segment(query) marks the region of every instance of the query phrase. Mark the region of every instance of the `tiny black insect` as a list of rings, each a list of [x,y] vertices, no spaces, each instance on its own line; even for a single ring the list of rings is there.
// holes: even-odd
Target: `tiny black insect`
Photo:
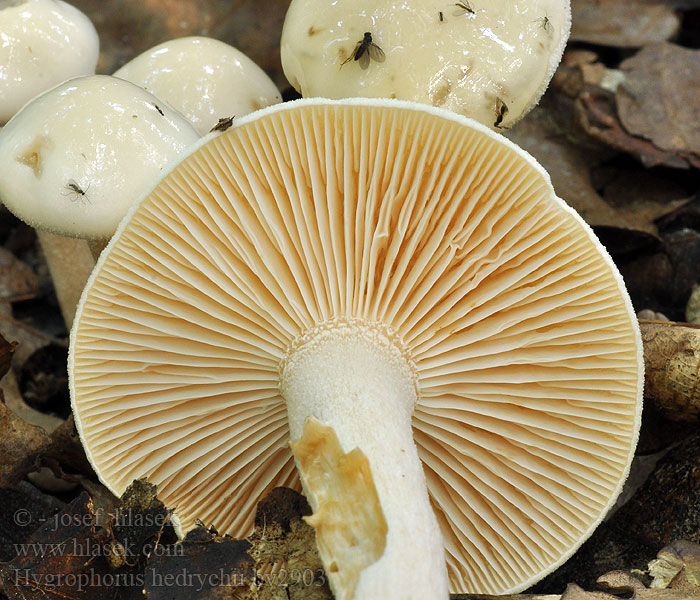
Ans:
[[[220,118],[217,123],[209,132],[219,131],[224,132],[232,126],[233,120],[235,116]]]
[[[496,104],[496,119],[494,123],[494,127],[501,128],[501,124],[504,118],[508,111],[508,108],[504,101],[497,97]]]
[[[553,27],[550,19],[546,16],[537,19],[537,21],[545,32],[549,34],[551,34],[553,30]]]
[[[83,189],[74,179],[70,179],[66,185],[67,192],[62,195],[73,195],[77,198],[82,197],[89,201],[87,197],[87,192],[89,188]]]
[[[160,107],[156,104],[154,104],[154,106],[161,116],[164,116],[164,113]]]
[[[363,69],[367,69],[371,59],[381,63],[385,61],[385,54],[381,48],[372,41],[372,34],[369,32],[365,32],[362,40],[357,43],[353,51],[350,55],[341,65],[341,67],[346,63],[352,60],[359,61],[360,67]]]
[[[473,8],[468,0],[461,0],[454,5],[459,9],[453,14],[456,16],[460,16],[468,13],[471,14],[476,14]]]
[[[442,11],[440,11],[439,14],[439,18],[440,22],[443,22],[444,20],[444,16]]]

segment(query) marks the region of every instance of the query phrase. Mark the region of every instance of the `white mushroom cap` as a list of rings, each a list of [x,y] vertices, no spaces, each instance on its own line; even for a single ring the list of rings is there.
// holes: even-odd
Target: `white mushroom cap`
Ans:
[[[238,121],[224,134],[207,138],[161,180],[122,223],[101,258],[83,296],[71,337],[69,376],[76,423],[89,457],[102,481],[119,495],[136,478],[147,476],[187,529],[198,518],[237,538],[249,533],[260,496],[275,485],[300,486],[288,441],[298,441],[311,417],[332,428],[344,452],[365,455],[385,526],[377,532],[380,557],[363,564],[355,600],[440,598],[442,543],[401,521],[415,517],[421,495],[442,535],[451,591],[495,593],[522,590],[560,564],[587,538],[615,501],[632,461],[640,422],[643,366],[637,321],[622,281],[609,256],[579,216],[555,196],[547,175],[531,157],[486,127],[447,111],[386,100],[355,99],[347,101],[301,100],[258,111]],[[354,522],[337,516],[350,509],[361,528],[370,512],[366,499],[328,498],[328,476],[305,482],[317,532]],[[345,564],[326,562],[331,584],[338,586]],[[351,555],[367,540],[355,530]],[[412,453],[419,468],[408,468]]]
[[[291,84],[305,97],[317,96],[336,98],[359,96],[405,99],[445,108],[473,118],[490,127],[509,127],[537,103],[559,63],[569,33],[570,21],[569,0],[469,0],[464,2],[424,0],[399,1],[395,0],[292,0],[282,31],[281,55],[284,72]],[[383,62],[375,61],[369,51],[359,60],[352,60],[358,44],[366,34],[370,32],[372,41],[384,54]]]
[[[0,124],[6,122],[27,102],[38,94],[68,79],[94,73],[99,53],[99,40],[93,24],[81,11],[61,0],[0,0]]]
[[[145,191],[162,168],[199,137],[192,125],[179,113],[141,88],[123,80],[103,75],[93,75],[67,81],[37,97],[12,118],[0,132],[0,200],[17,216],[34,227],[62,235],[97,239],[110,237],[129,208]]]
[[[204,37],[186,37],[168,41],[153,47],[135,58],[116,71],[114,75],[144,87],[156,96],[168,102],[190,120],[202,135],[208,132],[220,118],[240,116],[281,101],[281,95],[273,82],[262,69],[244,54],[235,48],[218,40]]]

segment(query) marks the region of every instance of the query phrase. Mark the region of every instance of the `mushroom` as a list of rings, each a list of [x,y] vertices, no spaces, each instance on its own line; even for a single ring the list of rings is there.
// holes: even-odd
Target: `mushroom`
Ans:
[[[2,33],[0,47],[0,125],[8,121],[25,103],[38,94],[67,79],[94,73],[99,53],[99,40],[94,27],[88,17],[76,8],[60,0],[0,0],[0,29]]]
[[[103,241],[109,238],[133,202],[142,194],[161,169],[191,143],[199,139],[198,133],[183,116],[141,88],[123,80],[103,75],[93,75],[67,81],[39,96],[23,107],[0,131],[0,199],[11,212],[30,225],[51,234]],[[85,281],[76,282],[71,271],[76,262],[63,254],[62,266],[70,271],[53,277],[58,284],[79,295]],[[68,303],[62,307],[66,323],[71,323],[75,305]]]
[[[320,554],[337,599],[443,599],[452,592],[506,593],[524,589],[565,561],[594,529],[614,502],[628,473],[640,424],[643,366],[637,322],[621,278],[608,255],[581,218],[555,196],[547,174],[529,155],[487,128],[451,112],[412,103],[362,99],[339,101],[312,99],[276,105],[237,120],[227,132],[205,138],[132,209],[101,256],[77,312],[69,352],[69,381],[76,423],[88,457],[103,483],[119,495],[135,478],[148,477],[185,531],[198,519],[238,538],[251,532],[256,501],[272,486],[303,487],[311,506]]]
[[[2,37],[0,48],[0,125],[4,124],[30,99],[67,79],[94,73],[99,53],[99,40],[94,27],[88,18],[76,8],[60,0],[0,0],[0,30]],[[70,327],[79,295],[94,265],[94,259],[86,243],[82,240],[69,239],[43,231],[36,232],[51,273],[56,293],[66,324]]]
[[[205,37],[186,37],[165,42],[154,47],[133,59],[115,72],[114,76],[125,79],[143,87],[178,110],[193,123],[201,135],[210,131],[220,117],[240,116],[281,101],[281,96],[275,85],[263,70],[244,54],[235,48],[218,40]]]
[[[290,83],[305,97],[317,96],[336,98],[359,96],[396,98],[429,104],[469,116],[494,129],[508,128],[538,103],[560,60],[569,34],[570,20],[570,0],[473,0],[438,2],[423,0],[400,2],[392,0],[339,0],[332,2],[317,0],[292,0],[285,19],[280,47],[283,70]]]

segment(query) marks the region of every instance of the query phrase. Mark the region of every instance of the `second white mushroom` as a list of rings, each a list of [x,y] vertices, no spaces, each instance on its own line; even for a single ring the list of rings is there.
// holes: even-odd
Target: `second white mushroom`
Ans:
[[[243,53],[224,42],[204,37],[186,37],[168,41],[154,47],[138,56],[115,72],[114,76],[125,79],[143,87],[178,110],[193,123],[202,136],[217,124],[218,119],[235,116],[239,117],[264,107],[281,102],[281,96],[275,85],[262,69]]]

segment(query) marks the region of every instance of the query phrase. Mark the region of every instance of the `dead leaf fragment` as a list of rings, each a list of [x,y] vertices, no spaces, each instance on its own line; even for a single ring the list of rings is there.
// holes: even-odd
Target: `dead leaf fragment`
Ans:
[[[676,35],[680,25],[680,20],[674,10],[664,2],[649,0],[573,0],[571,4],[572,12],[572,27],[570,39],[574,41],[582,41],[596,44],[619,47],[640,47],[645,45],[670,39]]]
[[[51,438],[43,428],[28,424],[12,412],[4,403],[0,402],[0,454],[0,488],[10,488],[14,486],[30,472],[38,469],[40,457],[47,451],[51,444]]]
[[[617,114],[617,108],[614,94],[600,87],[589,84],[585,84],[582,92],[575,102],[574,109],[575,118],[580,127],[593,138],[610,146],[615,149],[637,156],[646,167],[663,166],[686,169],[691,166],[690,157],[670,151],[666,151],[656,146],[649,140],[630,134],[622,125]]]
[[[162,547],[174,543],[177,538],[171,523],[172,512],[158,499],[156,486],[143,479],[132,482],[120,499],[120,505],[105,523],[105,528],[109,536],[106,546],[108,550],[107,558],[111,566],[116,569],[126,566],[133,567],[138,565],[142,568],[153,553],[159,552]]]
[[[622,571],[613,571],[602,575],[596,582],[603,587],[610,589],[610,593],[599,591],[585,591],[576,584],[569,584],[560,600],[618,600],[622,597],[631,600],[690,600],[699,596],[690,595],[686,592],[672,589],[659,590],[646,588],[642,583],[629,573]]]
[[[31,268],[17,258],[10,252],[4,248],[0,247],[0,301],[5,301],[12,302],[32,298],[36,296],[38,292],[39,285],[37,276]]]
[[[645,47],[632,57],[621,63],[621,69],[625,74],[625,85],[618,87],[616,98],[620,119],[624,127],[630,134],[650,140],[659,149],[680,155],[696,167],[700,168],[700,78],[700,50],[686,48],[670,43],[661,43]]]
[[[700,593],[700,545],[686,540],[677,540],[665,547],[658,553],[657,558],[649,562],[649,572],[653,579],[649,587],[663,589],[670,587],[677,589],[681,587],[687,590],[692,590],[692,586],[697,587],[696,591]]]

